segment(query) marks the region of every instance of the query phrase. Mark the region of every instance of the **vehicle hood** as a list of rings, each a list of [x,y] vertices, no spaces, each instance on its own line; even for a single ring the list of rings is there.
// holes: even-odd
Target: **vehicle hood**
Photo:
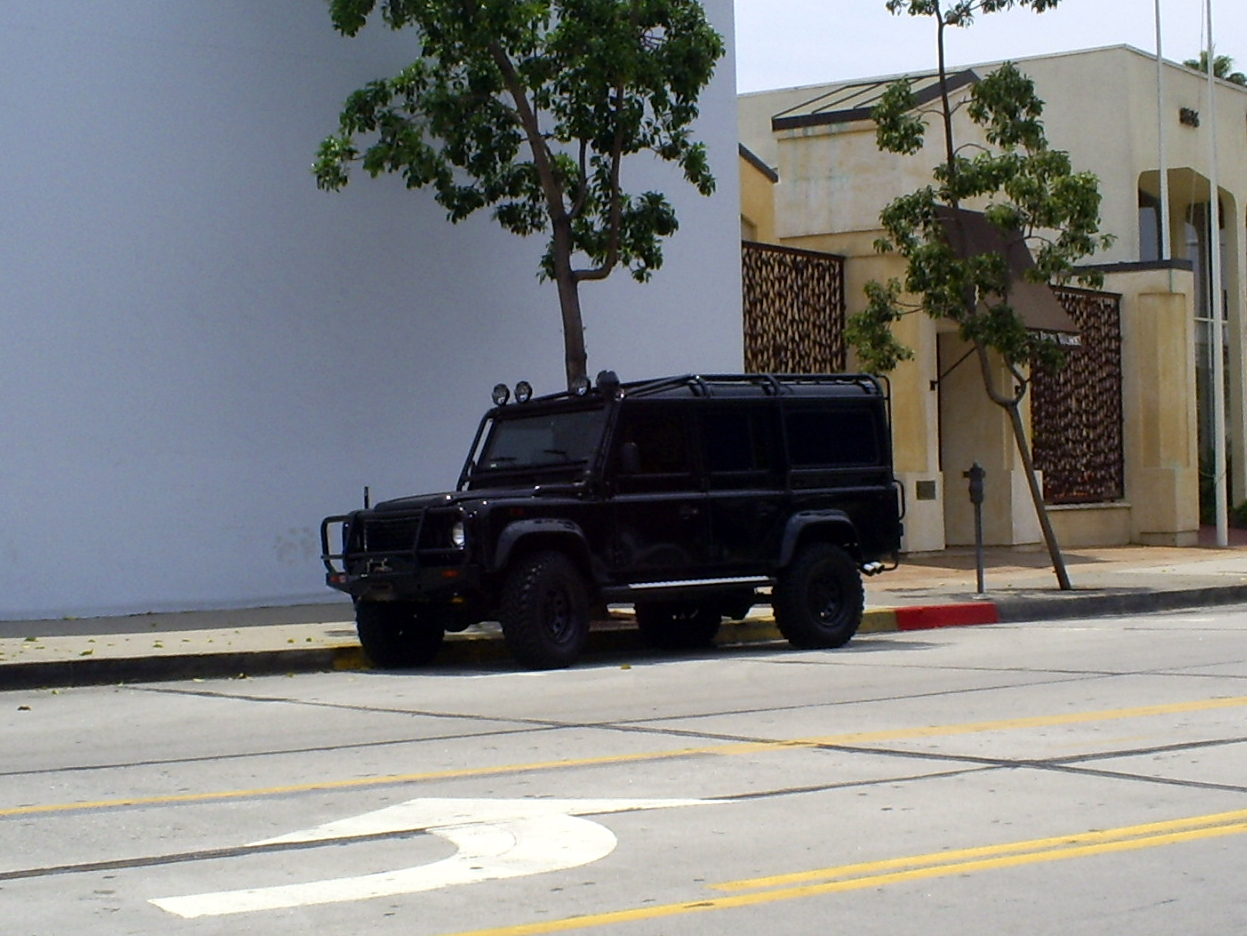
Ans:
[[[449,507],[468,501],[477,501],[481,499],[479,492],[451,492],[445,493],[415,495],[384,501],[374,505],[372,509],[379,513],[396,513],[415,512],[437,507]]]

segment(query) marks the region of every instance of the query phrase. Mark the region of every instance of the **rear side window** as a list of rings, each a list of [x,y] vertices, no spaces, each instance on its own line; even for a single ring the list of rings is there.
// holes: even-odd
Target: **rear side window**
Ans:
[[[880,461],[881,451],[876,420],[869,409],[844,407],[789,411],[785,418],[791,466],[795,468],[851,467],[877,465]]]
[[[701,427],[704,446],[706,470],[712,475],[765,471],[771,466],[762,412],[752,409],[738,409],[712,410],[703,414]]]

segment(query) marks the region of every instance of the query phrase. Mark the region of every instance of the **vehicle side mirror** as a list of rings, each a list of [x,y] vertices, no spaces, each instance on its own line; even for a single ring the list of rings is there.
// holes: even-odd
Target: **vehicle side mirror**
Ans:
[[[623,474],[640,474],[641,466],[639,447],[636,442],[630,441],[623,444],[620,451],[620,468]]]

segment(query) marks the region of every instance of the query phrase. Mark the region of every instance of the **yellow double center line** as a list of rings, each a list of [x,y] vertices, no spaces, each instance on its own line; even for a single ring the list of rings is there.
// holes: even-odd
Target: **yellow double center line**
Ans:
[[[836,746],[861,746],[907,740],[1101,722],[1135,718],[1166,716],[1247,706],[1247,695],[1108,710],[1079,712],[979,722],[936,725],[781,740],[733,742],[636,753],[366,777],[256,788],[67,803],[52,803],[0,808],[0,819],[17,816],[145,806],[184,805],[313,792],[327,792],[405,784],[656,761],[699,756],[734,756],[769,751]]]
[[[711,885],[711,889],[728,894],[703,900],[648,906],[539,922],[461,932],[453,936],[533,936],[710,911],[730,909],[935,878],[1163,846],[1247,832],[1247,810],[1243,810],[1134,826],[847,865]]]
[[[779,899],[863,888],[950,875],[1141,849],[1247,832],[1247,810],[1231,812],[1097,831],[848,865],[712,885],[714,889],[730,892],[773,889],[759,896]]]

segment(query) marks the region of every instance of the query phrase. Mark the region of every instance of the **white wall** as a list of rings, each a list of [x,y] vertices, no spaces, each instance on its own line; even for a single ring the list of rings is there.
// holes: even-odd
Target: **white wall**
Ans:
[[[341,194],[319,193],[308,170],[317,142],[334,129],[339,103],[354,88],[407,63],[404,38],[379,29],[351,41],[332,32],[323,2],[220,0],[210,3],[42,0],[0,11],[0,86],[5,90],[0,191],[0,619],[321,601],[334,595],[323,586],[316,529],[322,515],[355,507],[366,483],[379,498],[451,486],[492,383],[529,378],[541,393],[562,385],[562,349],[555,291],[534,277],[540,242],[518,240],[483,217],[452,227],[428,196],[361,175]],[[682,229],[667,247],[667,264],[647,287],[621,276],[583,289],[591,370],[612,366],[626,379],[674,372],[739,369],[741,356],[734,66],[729,56],[704,100],[700,136],[709,144],[720,191],[704,200],[663,165],[639,169],[675,197]],[[711,18],[731,40],[731,0],[710,0]]]

